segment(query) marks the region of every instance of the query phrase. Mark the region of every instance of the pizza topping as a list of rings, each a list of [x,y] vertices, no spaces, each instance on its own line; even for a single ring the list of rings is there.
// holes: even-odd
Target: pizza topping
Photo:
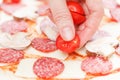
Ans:
[[[101,38],[88,42],[85,47],[86,47],[87,50],[94,53],[102,55],[106,57],[109,56],[114,52],[115,52],[115,48],[113,48],[119,44],[119,42],[116,38],[112,37],[104,37],[102,38]]]
[[[56,39],[56,44],[57,48],[64,52],[70,53],[74,51],[78,48],[79,48],[80,42],[79,36],[76,34],[75,38],[73,40],[69,41],[64,41],[61,36],[58,36],[57,41]]]
[[[114,8],[118,5],[117,4],[115,0],[108,0],[110,1],[106,0],[102,0],[103,2],[104,7],[110,9],[116,9]]]
[[[86,80],[84,79],[86,75],[86,73],[85,72],[81,70],[80,65],[81,65],[81,61],[79,60],[67,60],[63,61],[63,62],[65,66],[65,68],[63,72],[54,78],[60,79],[71,80]]]
[[[101,25],[103,26],[99,29],[103,31],[104,31],[110,35],[116,38],[118,38],[120,35],[120,23],[112,22],[110,23],[106,23],[105,25]]]
[[[12,20],[8,21],[7,21],[0,25],[0,27],[1,31],[6,32],[12,34],[14,34],[18,32],[25,32],[27,29],[28,25],[25,21],[21,21]]]
[[[33,69],[34,73],[40,78],[52,78],[58,75],[63,72],[64,68],[64,64],[59,60],[54,58],[47,57],[43,57],[39,59],[34,63]]]
[[[110,37],[112,35],[107,32],[108,31],[102,30],[97,30],[95,34],[93,35],[92,40],[93,40],[105,37]]]
[[[78,48],[80,49],[75,50],[75,54],[76,53],[79,55],[84,57],[87,56],[87,50],[84,46],[83,48]]]
[[[15,73],[16,76],[28,78],[35,78],[38,77],[34,74],[33,70],[33,66],[35,62],[37,59],[29,58],[25,59],[22,59],[18,65],[17,69]],[[27,69],[26,70],[26,68],[27,68]]]
[[[34,6],[27,6],[20,8],[20,9],[15,11],[12,15],[18,18],[26,18],[32,20],[33,20],[38,17],[38,14],[36,12],[38,9],[38,7]],[[22,15],[21,16],[21,14],[22,14]]]
[[[58,30],[56,25],[51,21],[49,17],[45,16],[43,17],[45,18],[39,18],[37,19],[37,23],[41,24],[39,25],[40,29],[50,40],[54,40],[55,41],[58,35]]]
[[[68,1],[67,4],[72,16],[73,20],[76,26],[77,25],[78,25],[82,23],[86,20],[85,15],[85,13],[82,7],[79,3],[72,1]]]
[[[67,58],[69,55],[59,50],[57,50],[49,52],[49,54],[46,54],[46,52],[39,51],[33,48],[34,47],[30,47],[25,50],[26,55],[34,55],[48,57],[56,58],[62,60],[68,59]]]
[[[24,52],[12,49],[6,49],[8,48],[4,49],[0,49],[0,63],[15,63],[20,61],[24,56]]]
[[[107,60],[102,57],[98,56],[100,57],[96,56],[98,57],[89,57],[82,61],[81,68],[81,69],[87,73],[95,75],[100,75],[109,73],[112,68],[112,64],[111,61]]]
[[[114,19],[119,22],[120,22],[120,14],[119,16],[120,12],[120,7],[116,7],[116,8],[111,10],[111,14]]]
[[[32,47],[39,51],[46,52],[51,52],[56,50],[57,48],[55,42],[56,41],[53,41],[47,38],[34,38],[32,41],[31,46],[32,44]]]
[[[15,19],[11,16],[3,12],[0,12],[0,25],[5,22],[8,21]]]
[[[20,3],[20,0],[3,0],[3,3],[12,4]]]
[[[18,33],[17,33],[13,35],[6,33],[0,33],[1,34],[0,37],[0,47],[9,48],[20,50],[22,50],[26,48],[26,47],[30,45],[31,41],[28,39],[29,35],[29,34],[21,32],[20,32]]]
[[[12,14],[16,11],[25,6],[26,5],[20,4],[6,4],[2,3],[4,4],[0,4],[0,8],[5,12],[9,14]]]

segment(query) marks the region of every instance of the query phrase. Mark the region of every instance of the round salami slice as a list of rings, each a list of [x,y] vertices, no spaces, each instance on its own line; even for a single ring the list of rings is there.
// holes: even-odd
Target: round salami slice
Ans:
[[[64,68],[64,64],[59,60],[55,58],[45,57],[43,57],[39,59],[34,63],[33,69],[34,73],[40,78],[46,78],[44,79],[48,78],[52,78],[58,75],[63,72]]]
[[[53,41],[47,38],[34,38],[31,43],[32,47],[36,49],[37,50],[44,52],[51,52],[57,49],[55,41]]]
[[[20,61],[24,56],[24,53],[21,51],[10,49],[6,49],[8,48],[4,49],[0,49],[0,63],[16,63]]]
[[[6,32],[12,34],[19,32],[25,32],[27,29],[28,25],[25,21],[21,21],[12,20],[8,21],[7,21],[0,25],[1,31]]]
[[[95,75],[104,75],[109,73],[112,68],[112,62],[109,61],[109,60],[102,58],[104,57],[100,57],[96,56],[98,57],[89,57],[82,61],[81,68],[81,69],[87,73]]]

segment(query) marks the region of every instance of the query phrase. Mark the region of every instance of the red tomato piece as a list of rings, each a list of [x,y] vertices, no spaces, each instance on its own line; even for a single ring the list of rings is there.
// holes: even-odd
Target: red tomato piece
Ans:
[[[3,3],[11,4],[14,3],[20,3],[20,0],[3,0]]]
[[[86,20],[85,15],[85,13],[82,7],[79,3],[72,1],[68,1],[67,4],[73,18],[74,24],[77,25],[81,24],[82,23]]]
[[[75,12],[82,15],[85,15],[85,13],[81,5],[77,2],[72,1],[68,1],[67,3],[68,7],[71,12]]]
[[[79,47],[80,43],[80,39],[78,35],[75,35],[75,38],[73,40],[69,41],[64,41],[61,36],[58,36],[57,41],[56,39],[56,44],[57,48],[64,52],[70,53],[74,51]]]
[[[71,12],[72,17],[74,22],[74,24],[78,25],[83,23],[86,19],[85,16],[83,16],[75,12]]]

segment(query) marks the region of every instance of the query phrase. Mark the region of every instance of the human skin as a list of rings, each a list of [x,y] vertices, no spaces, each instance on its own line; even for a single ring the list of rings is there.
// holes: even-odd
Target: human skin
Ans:
[[[97,30],[103,16],[104,11],[103,8],[102,0],[73,0],[71,1],[76,1],[80,3],[82,6],[85,12],[86,17],[86,21],[82,24],[78,26],[78,29],[75,29],[75,28],[72,18],[71,14],[67,6],[66,2],[67,0],[47,0],[47,1],[49,5],[54,19],[57,26],[58,26],[59,32],[61,36],[65,41],[69,41],[73,39],[74,38],[76,33],[79,35],[81,41],[80,46],[81,47],[89,40],[90,40],[93,35],[96,31]],[[69,0],[70,1],[72,0]]]

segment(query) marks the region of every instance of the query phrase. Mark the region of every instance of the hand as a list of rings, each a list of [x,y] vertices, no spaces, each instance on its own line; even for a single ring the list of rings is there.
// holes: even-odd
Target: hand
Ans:
[[[72,1],[77,1],[83,6],[84,12],[85,10],[87,20],[82,24],[79,27],[77,31],[78,35],[79,34],[81,41],[80,47],[81,47],[91,38],[98,28],[99,24],[101,21],[103,14],[103,9],[102,0],[85,0],[87,1],[83,0],[74,0]],[[71,15],[66,4],[66,0],[48,0],[48,2],[50,6],[53,16],[57,26],[58,26],[58,27],[60,34],[64,40],[69,41],[73,39],[75,35],[75,29]]]

